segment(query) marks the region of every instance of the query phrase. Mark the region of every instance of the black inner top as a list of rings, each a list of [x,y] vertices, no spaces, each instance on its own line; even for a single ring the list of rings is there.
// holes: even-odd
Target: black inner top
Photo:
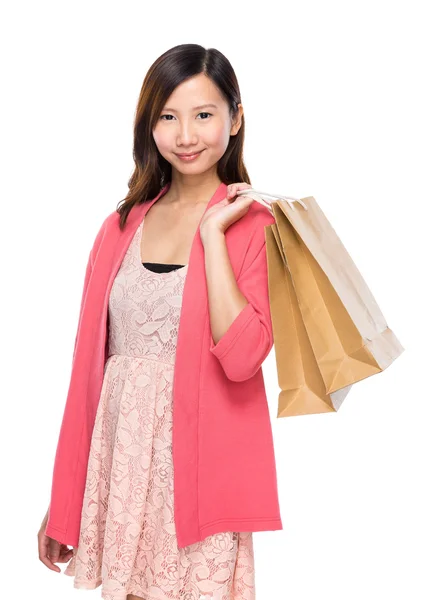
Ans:
[[[171,264],[163,263],[146,262],[142,262],[142,263],[145,267],[146,268],[151,271],[160,273],[163,272],[168,272],[182,267],[186,265]]]

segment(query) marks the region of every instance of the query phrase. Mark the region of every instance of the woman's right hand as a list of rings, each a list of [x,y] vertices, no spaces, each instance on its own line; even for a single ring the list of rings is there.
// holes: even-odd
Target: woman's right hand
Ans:
[[[61,543],[46,535],[45,531],[49,516],[49,508],[42,522],[38,535],[38,546],[39,558],[49,569],[57,572],[61,572],[60,568],[54,564],[55,562],[66,563],[73,557],[74,549],[69,549],[67,545]]]

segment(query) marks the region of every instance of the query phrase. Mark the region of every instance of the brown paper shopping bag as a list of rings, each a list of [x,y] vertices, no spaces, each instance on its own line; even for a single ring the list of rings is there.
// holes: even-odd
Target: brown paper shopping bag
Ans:
[[[394,334],[388,326],[380,309],[362,276],[331,225],[313,197],[298,199],[271,195],[251,189],[241,190],[242,195],[249,195],[269,208],[274,216],[276,224],[266,227],[269,287],[279,385],[287,393],[279,396],[278,416],[305,414],[337,410],[353,384],[386,369],[404,350]],[[300,380],[295,357],[293,366],[287,343],[292,339],[298,346],[303,365],[304,381]],[[294,315],[295,341],[291,329],[291,320],[287,325],[286,288],[288,292],[290,310]],[[325,398],[315,386],[318,375],[324,385]],[[289,333],[288,341],[280,331],[281,326]],[[314,361],[308,359],[309,348]],[[296,209],[289,200],[297,201]],[[324,402],[324,409],[320,410],[320,401]],[[294,402],[290,390],[295,390]],[[309,341],[306,347],[305,335]]]
[[[337,411],[352,386],[350,386],[330,394],[326,394],[326,388],[315,358],[302,316],[292,280],[289,273],[276,224],[265,228],[267,253],[269,268],[269,294],[276,361],[277,365],[278,383],[281,390],[278,397],[278,407],[277,418],[291,416]]]

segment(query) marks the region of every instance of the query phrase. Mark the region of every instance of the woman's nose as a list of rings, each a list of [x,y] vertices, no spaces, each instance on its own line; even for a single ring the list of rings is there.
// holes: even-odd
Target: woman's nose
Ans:
[[[187,122],[180,125],[178,133],[177,138],[178,143],[182,143],[182,144],[187,146],[190,144],[195,144],[197,141],[197,133],[195,129],[195,125]]]

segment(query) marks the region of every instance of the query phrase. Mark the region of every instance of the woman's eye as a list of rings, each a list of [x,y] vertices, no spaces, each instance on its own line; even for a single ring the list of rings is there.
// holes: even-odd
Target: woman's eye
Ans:
[[[160,119],[165,120],[171,120],[171,119],[173,116],[174,115],[165,114],[163,115],[161,115]],[[212,116],[211,113],[206,112],[202,112],[198,114],[201,115],[207,115]],[[164,118],[166,117],[170,117],[170,119],[166,119]],[[208,120],[206,119],[199,119],[202,120]]]

